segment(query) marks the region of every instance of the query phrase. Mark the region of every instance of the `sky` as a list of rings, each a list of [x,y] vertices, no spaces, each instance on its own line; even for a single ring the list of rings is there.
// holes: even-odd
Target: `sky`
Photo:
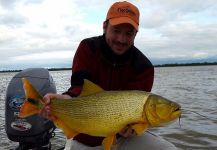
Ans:
[[[23,69],[30,67],[45,67],[49,68],[58,67],[71,67],[72,61],[76,50],[81,40],[89,37],[101,35],[103,33],[102,26],[109,8],[116,1],[112,0],[23,0],[0,0],[0,70]],[[151,61],[160,60],[183,60],[187,59],[191,60],[196,59],[217,58],[217,4],[216,0],[128,0],[139,8],[140,12],[140,26],[135,41],[135,46],[143,52]]]

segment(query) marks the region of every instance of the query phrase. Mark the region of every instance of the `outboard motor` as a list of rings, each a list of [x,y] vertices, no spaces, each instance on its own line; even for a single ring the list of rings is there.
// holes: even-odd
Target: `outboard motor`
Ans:
[[[35,88],[39,91],[40,95],[44,96],[48,92],[52,93],[56,93],[56,87],[54,82],[51,76],[47,70],[42,68],[29,68],[18,73],[13,77],[9,84],[7,88],[5,108],[5,126],[7,135],[10,140],[17,142],[19,142],[19,146],[15,150],[26,150],[30,149],[43,150],[47,150],[51,149],[50,139],[52,136],[55,128],[54,123],[50,121],[37,115],[35,115],[25,118],[18,118],[20,107],[23,103],[25,99],[25,96],[23,88],[22,79],[24,77],[28,79]]]

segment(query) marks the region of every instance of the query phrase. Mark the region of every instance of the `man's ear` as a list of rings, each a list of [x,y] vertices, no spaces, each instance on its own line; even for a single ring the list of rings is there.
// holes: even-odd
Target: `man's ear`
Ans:
[[[103,33],[105,33],[108,25],[108,20],[107,20],[103,22]]]

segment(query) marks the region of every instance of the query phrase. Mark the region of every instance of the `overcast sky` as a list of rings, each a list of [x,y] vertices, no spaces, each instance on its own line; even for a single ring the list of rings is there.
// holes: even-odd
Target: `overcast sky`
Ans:
[[[69,68],[75,52],[81,40],[85,38],[102,34],[102,24],[105,19],[108,9],[115,0],[0,0],[0,70],[5,69],[22,69],[26,67],[50,67],[56,64],[62,64]],[[217,56],[217,0],[129,0],[133,3],[140,9],[141,16],[140,19],[140,28],[135,41],[135,46],[139,48],[144,54],[152,60],[154,58],[167,58],[186,59],[204,58],[212,56]]]

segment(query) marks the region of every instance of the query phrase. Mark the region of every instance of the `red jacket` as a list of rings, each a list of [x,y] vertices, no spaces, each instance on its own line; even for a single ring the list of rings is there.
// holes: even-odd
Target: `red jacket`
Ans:
[[[147,57],[142,54],[134,45],[124,54],[119,56],[114,54],[107,44],[104,35],[102,36],[89,38],[82,41],[79,46],[75,54],[72,67],[71,86],[65,94],[73,96],[79,95],[83,83],[83,79],[86,78],[90,80],[101,87],[105,90],[141,90],[150,92],[152,88],[154,76],[154,68],[152,64]],[[94,137],[83,134],[80,134],[73,139],[90,146],[94,146],[101,145],[103,138],[101,137]]]

